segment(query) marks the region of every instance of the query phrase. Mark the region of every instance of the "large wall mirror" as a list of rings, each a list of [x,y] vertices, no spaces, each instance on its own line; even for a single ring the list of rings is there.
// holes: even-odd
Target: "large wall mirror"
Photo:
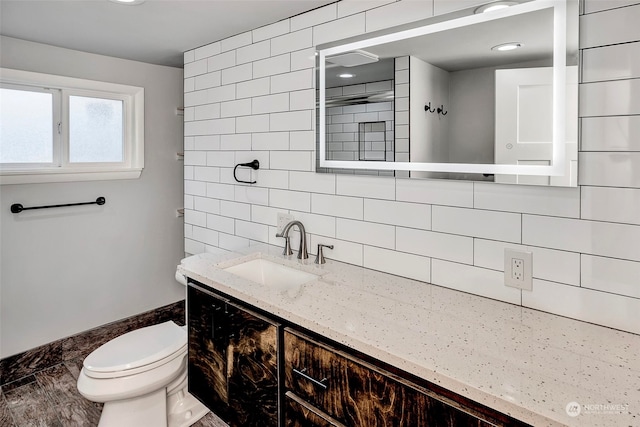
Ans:
[[[317,47],[317,126],[317,168],[318,172],[375,174],[402,177],[462,179],[537,185],[577,186],[578,24],[578,0],[532,0],[523,2],[500,1],[421,21],[417,23]]]

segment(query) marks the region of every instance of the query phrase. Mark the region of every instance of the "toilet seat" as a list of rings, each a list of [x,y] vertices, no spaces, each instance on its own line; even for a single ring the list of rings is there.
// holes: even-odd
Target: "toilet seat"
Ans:
[[[124,399],[136,398],[163,388],[180,376],[186,375],[186,351],[181,357],[177,357],[172,360],[157,367],[138,374],[106,378],[95,378],[88,375],[86,369],[83,368],[80,373],[77,384],[78,390],[84,397],[95,402],[100,402],[104,403]]]
[[[151,326],[132,331],[113,339],[92,352],[83,362],[84,372],[88,377],[97,378],[115,378],[139,374],[156,368],[186,354],[187,340],[186,330],[170,321],[164,323]]]

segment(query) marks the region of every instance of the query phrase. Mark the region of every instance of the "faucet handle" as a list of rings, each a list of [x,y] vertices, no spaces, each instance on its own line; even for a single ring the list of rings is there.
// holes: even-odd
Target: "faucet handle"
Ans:
[[[316,257],[314,262],[317,264],[325,264],[326,262],[323,252],[323,248],[333,249],[335,247],[332,245],[318,244],[318,248]]]
[[[290,237],[288,236],[276,236],[279,237],[284,237],[285,241],[285,247],[284,245],[283,255],[288,256],[293,254],[293,252],[291,248],[290,239]]]

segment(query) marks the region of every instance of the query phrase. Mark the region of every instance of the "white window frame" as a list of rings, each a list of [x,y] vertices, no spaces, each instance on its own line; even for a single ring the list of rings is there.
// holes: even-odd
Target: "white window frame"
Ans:
[[[8,87],[15,84],[16,88],[28,86],[34,90],[54,93],[54,103],[59,102],[54,109],[54,128],[60,123],[60,135],[55,128],[53,145],[54,164],[0,164],[0,184],[14,184],[126,179],[138,179],[144,167],[144,88],[140,87],[82,79],[2,68],[0,68],[0,82]],[[85,96],[123,101],[123,162],[111,163],[69,163],[69,96]]]

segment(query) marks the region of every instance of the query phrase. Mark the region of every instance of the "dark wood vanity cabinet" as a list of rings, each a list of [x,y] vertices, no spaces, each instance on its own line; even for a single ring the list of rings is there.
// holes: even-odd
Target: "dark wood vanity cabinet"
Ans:
[[[309,332],[303,333],[301,328],[243,303],[221,295],[196,282],[190,282],[187,295],[189,335],[188,366],[189,391],[232,427],[470,427],[507,426],[522,427],[526,424],[402,371]]]
[[[285,417],[287,427],[341,425],[352,427],[433,427],[466,426],[483,427],[497,425],[462,410],[454,401],[449,403],[431,396],[430,392],[364,361],[354,358],[343,352],[313,340],[295,331],[286,328],[284,338],[285,383],[287,402]],[[308,423],[301,423],[300,418],[309,414],[313,421]]]
[[[278,324],[242,307],[201,288],[189,284],[187,297],[189,334],[188,353],[189,392],[197,398],[231,426],[254,427],[278,427]]]

